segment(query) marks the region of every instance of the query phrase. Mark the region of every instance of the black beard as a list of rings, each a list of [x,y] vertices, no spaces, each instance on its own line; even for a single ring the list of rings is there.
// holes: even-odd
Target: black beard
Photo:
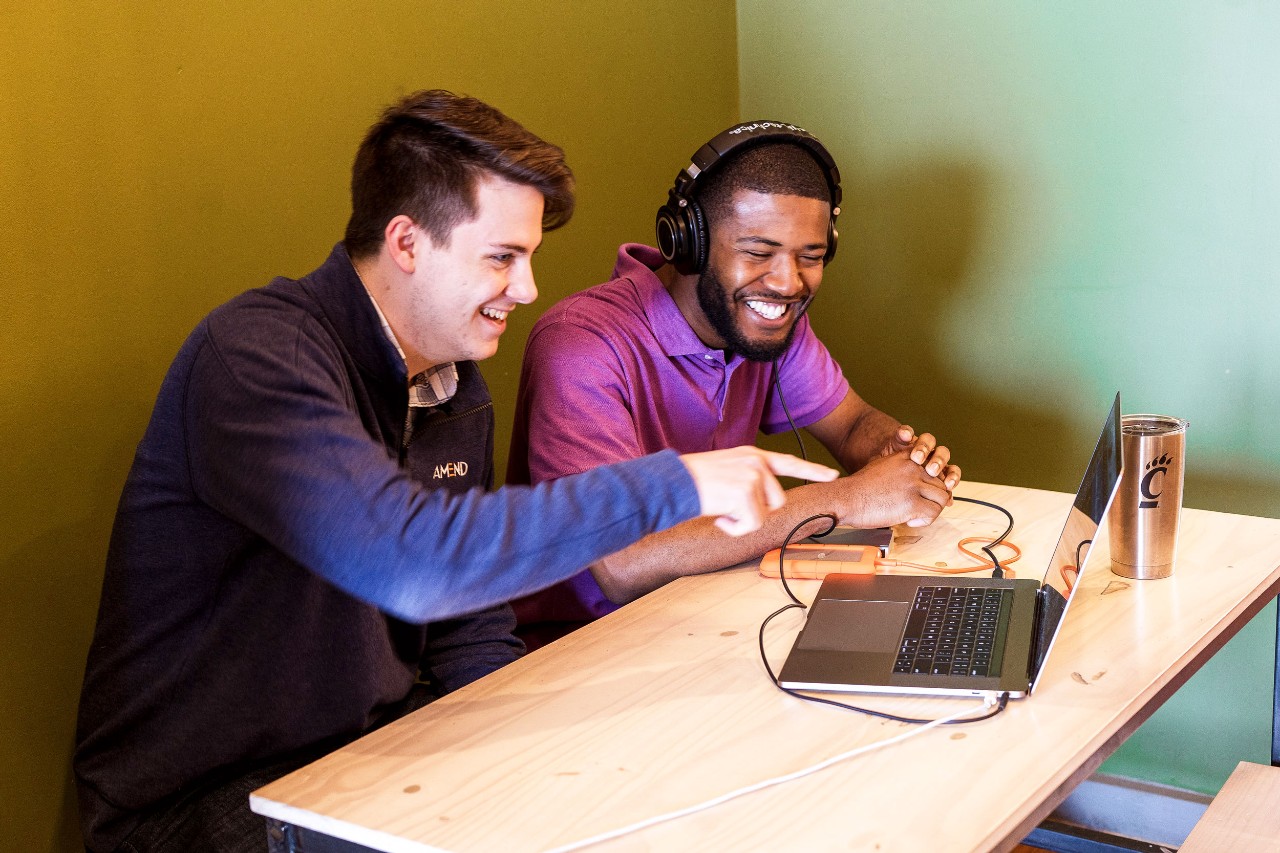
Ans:
[[[732,306],[732,298],[727,296],[721,281],[709,267],[699,275],[696,290],[699,305],[713,329],[726,343],[726,349],[749,360],[760,362],[771,362],[783,354],[789,347],[798,324],[798,318],[794,321],[785,338],[777,344],[757,344],[748,339],[735,321]],[[794,311],[797,303],[793,303],[788,309]]]

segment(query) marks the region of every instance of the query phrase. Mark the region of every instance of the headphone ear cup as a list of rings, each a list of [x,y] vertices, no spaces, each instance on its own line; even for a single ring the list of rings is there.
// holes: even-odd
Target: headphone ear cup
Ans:
[[[669,202],[659,208],[656,219],[655,228],[658,248],[664,259],[680,270],[688,266],[691,236],[690,227],[684,205],[679,204],[681,199],[673,189]]]
[[[827,249],[824,255],[823,262],[824,266],[830,263],[834,257],[836,252],[838,240],[838,233],[835,216],[831,216],[828,224]]]
[[[705,270],[709,253],[709,235],[704,215],[700,205],[691,199],[685,209],[689,218],[689,228],[691,236],[688,269],[676,268],[681,272],[687,274],[699,274]]]
[[[707,238],[705,221],[700,207],[694,202],[685,199],[673,190],[668,203],[659,208],[655,224],[658,247],[665,260],[683,274],[700,273],[705,266]]]
[[[655,227],[657,246],[665,261],[672,264],[679,254],[682,242],[678,213],[668,205],[664,205],[659,208],[656,218]]]

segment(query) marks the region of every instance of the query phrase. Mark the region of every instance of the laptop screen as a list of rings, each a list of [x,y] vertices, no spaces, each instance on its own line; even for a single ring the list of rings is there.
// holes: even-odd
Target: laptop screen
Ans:
[[[1040,623],[1037,633],[1035,662],[1032,668],[1034,686],[1063,616],[1075,589],[1077,580],[1102,520],[1118,488],[1122,467],[1120,397],[1117,393],[1092,455],[1045,576],[1042,580]]]

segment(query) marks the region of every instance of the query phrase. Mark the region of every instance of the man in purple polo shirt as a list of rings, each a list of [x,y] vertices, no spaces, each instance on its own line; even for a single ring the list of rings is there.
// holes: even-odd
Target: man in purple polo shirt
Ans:
[[[831,483],[810,483],[788,491],[788,505],[755,534],[730,539],[704,520],[691,521],[645,538],[556,587],[515,602],[521,633],[530,649],[544,644],[681,575],[709,571],[752,559],[779,545],[793,526],[812,514],[833,511],[844,524],[862,527],[929,524],[943,508],[961,475],[946,448],[866,403],[854,392],[804,316],[835,248],[840,196],[838,169],[820,143],[800,127],[773,122],[754,122],[730,128],[700,150],[678,179],[658,217],[659,250],[638,244],[623,245],[610,281],[558,302],[537,322],[527,342],[508,471],[509,483],[537,483],[671,447],[682,453],[753,443],[757,435],[804,426],[851,474]]]

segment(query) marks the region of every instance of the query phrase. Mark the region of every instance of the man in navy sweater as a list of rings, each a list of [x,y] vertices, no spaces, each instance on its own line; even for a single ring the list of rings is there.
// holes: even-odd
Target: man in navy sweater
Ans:
[[[404,713],[499,668],[520,654],[508,600],[552,584],[653,531],[709,514],[729,533],[750,532],[784,499],[774,473],[828,480],[835,471],[751,448],[678,456],[672,450],[533,487],[491,490],[494,413],[476,362],[495,353],[510,310],[536,297],[530,259],[544,232],[567,222],[573,207],[572,177],[561,152],[481,101],[428,90],[389,108],[363,141],[352,172],[353,213],[344,239],[319,269],[298,280],[277,279],[214,310],[187,339],[165,379],[123,491],[109,550],[99,614],[82,693],[75,760],[86,845],[92,852],[263,850],[266,826],[247,809],[249,791]]]

